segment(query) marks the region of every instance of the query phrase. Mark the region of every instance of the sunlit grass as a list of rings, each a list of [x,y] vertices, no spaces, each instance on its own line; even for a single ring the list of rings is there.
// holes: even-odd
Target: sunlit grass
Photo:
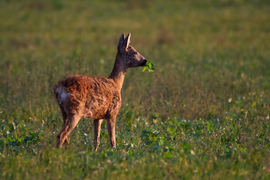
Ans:
[[[269,13],[270,7],[268,1],[172,1],[114,1],[63,1],[59,0],[41,1],[0,1],[0,16],[4,19],[0,23],[0,173],[1,179],[98,179],[102,178],[106,179],[268,179],[270,171],[269,157],[270,125],[269,120],[270,98],[270,32]],[[108,77],[114,63],[117,42],[122,32],[131,33],[131,44],[147,59],[155,65],[155,71],[142,73],[142,69],[132,69],[127,72],[122,90],[122,106],[117,118],[116,137],[118,149],[112,150],[109,145],[105,122],[102,127],[100,148],[98,152],[93,152],[93,120],[82,119],[71,135],[71,147],[67,150],[55,148],[57,135],[61,129],[62,123],[61,115],[52,92],[53,85],[59,80],[67,75],[78,74]]]

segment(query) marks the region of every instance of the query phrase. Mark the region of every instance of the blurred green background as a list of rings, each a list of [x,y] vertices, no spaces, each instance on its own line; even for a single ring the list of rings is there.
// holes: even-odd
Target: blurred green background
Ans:
[[[5,170],[0,176],[18,178],[22,174],[12,175],[8,170],[15,165],[3,165],[11,159],[19,163],[19,159],[15,155],[20,154],[17,148],[30,148],[22,141],[37,130],[42,138],[32,142],[32,146],[38,149],[36,154],[48,152],[41,147],[54,148],[56,134],[61,128],[61,114],[53,95],[52,88],[59,80],[69,75],[78,74],[93,76],[103,76],[107,77],[110,73],[115,59],[117,44],[121,33],[131,33],[131,45],[151,62],[155,64],[155,71],[151,73],[142,72],[142,68],[131,69],[127,72],[122,90],[122,107],[117,118],[118,126],[116,130],[121,132],[130,131],[126,124],[133,125],[135,119],[143,119],[143,123],[153,124],[152,120],[156,118],[159,123],[168,123],[171,119],[185,120],[204,123],[217,120],[228,119],[233,119],[233,123],[240,123],[233,130],[239,129],[238,134],[244,133],[246,137],[259,137],[263,131],[263,148],[257,149],[260,153],[265,152],[258,162],[261,166],[259,173],[253,177],[268,177],[269,167],[263,165],[264,160],[268,158],[269,145],[270,71],[270,0],[207,0],[203,1],[195,0],[174,1],[150,0],[87,1],[41,0],[0,0],[0,91],[1,151],[2,164]],[[92,133],[92,123],[85,119],[82,127],[78,126],[75,131],[83,131],[74,137],[73,142],[79,144],[83,133]],[[184,175],[179,171],[180,175],[174,177],[183,178],[222,178],[223,169],[213,177],[208,174],[192,175],[188,173]],[[140,137],[145,127],[141,124],[142,129],[132,130],[131,134],[141,142]],[[247,172],[238,177],[249,177],[256,170],[247,165]],[[102,150],[106,152],[109,148],[107,138],[104,134]],[[243,144],[242,148],[253,147],[258,141],[254,138],[254,144]],[[35,156],[28,151],[21,150],[25,156]],[[254,165],[257,156],[247,155],[253,158],[249,163]],[[176,143],[175,147],[179,146],[180,138],[178,142],[174,141],[164,141],[170,144]],[[119,143],[123,142],[126,137],[118,135]],[[202,161],[200,172],[207,171]],[[74,147],[76,151],[83,150],[85,146]],[[58,174],[60,179],[64,177],[62,168]],[[207,156],[208,152],[201,150],[203,157]],[[147,175],[149,171],[145,171],[145,178],[154,179]],[[90,157],[94,158],[98,155],[93,152]],[[240,128],[244,125],[252,129]],[[176,131],[174,136],[182,136]],[[139,159],[140,149],[136,151]],[[86,172],[85,177],[92,177]],[[176,165],[170,161],[166,164]],[[132,178],[126,175],[122,178]],[[205,128],[213,127],[209,124]],[[76,178],[83,178],[79,174]],[[99,175],[105,173],[101,170]],[[229,169],[229,175],[233,174]],[[165,173],[164,178],[169,174]],[[20,137],[22,142],[18,142]]]

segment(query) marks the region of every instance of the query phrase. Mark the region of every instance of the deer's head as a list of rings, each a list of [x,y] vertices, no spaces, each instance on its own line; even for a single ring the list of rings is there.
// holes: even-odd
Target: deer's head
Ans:
[[[132,67],[136,67],[143,66],[146,64],[147,60],[138,52],[133,47],[129,45],[130,41],[131,34],[129,33],[125,39],[125,37],[124,33],[123,33],[120,38],[119,41],[117,49],[118,49],[118,53],[121,57],[121,60],[124,62],[120,62],[127,68]]]

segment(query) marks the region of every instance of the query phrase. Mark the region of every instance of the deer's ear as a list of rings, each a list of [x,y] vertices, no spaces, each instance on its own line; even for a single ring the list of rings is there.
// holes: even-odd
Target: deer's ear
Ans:
[[[129,45],[130,41],[131,34],[129,33],[127,37],[125,37],[127,38],[123,40],[121,44],[119,39],[119,41],[118,48],[119,46],[118,50],[122,53],[124,53],[127,49]]]
[[[123,32],[121,36],[120,36],[118,44],[117,49],[120,51],[122,44],[124,40],[125,35],[124,34]]]
[[[130,41],[131,33],[129,33],[123,43],[124,43],[125,49],[126,51],[128,47],[130,43]]]

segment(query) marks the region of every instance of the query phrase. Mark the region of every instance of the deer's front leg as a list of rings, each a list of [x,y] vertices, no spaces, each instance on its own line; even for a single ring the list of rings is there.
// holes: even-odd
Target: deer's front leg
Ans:
[[[114,115],[107,119],[107,128],[109,136],[110,143],[111,147],[116,148],[116,144],[115,133],[115,125],[116,115]]]
[[[94,122],[94,143],[95,151],[97,151],[100,141],[99,138],[100,140],[100,135],[101,125],[103,120],[101,119],[95,119]]]

